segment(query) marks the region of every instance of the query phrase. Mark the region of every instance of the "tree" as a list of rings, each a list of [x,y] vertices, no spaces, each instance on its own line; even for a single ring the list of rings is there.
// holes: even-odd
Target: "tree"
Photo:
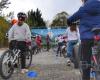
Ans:
[[[0,5],[0,14],[1,14],[3,9],[6,8],[8,8],[9,3],[10,4],[9,0],[1,0]]]
[[[63,12],[57,14],[54,18],[51,24],[51,27],[60,27],[58,26],[62,27],[60,26],[64,27],[62,26],[67,26],[67,21],[68,13],[67,13],[63,11]]]
[[[28,11],[27,16],[28,16],[26,22],[32,27],[38,28],[36,27],[44,28],[45,26],[46,25],[44,20],[43,20],[41,11],[37,8],[37,10],[35,11],[32,10]]]
[[[3,18],[5,17],[0,17],[0,47],[3,47],[5,45],[6,47],[7,43],[6,32],[8,31],[10,24]]]

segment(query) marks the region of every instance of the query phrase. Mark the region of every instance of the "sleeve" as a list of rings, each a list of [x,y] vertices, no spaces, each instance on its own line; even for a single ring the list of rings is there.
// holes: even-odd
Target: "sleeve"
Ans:
[[[86,13],[85,10],[85,6],[83,6],[79,8],[79,10],[70,17],[67,19],[67,24],[70,25],[71,23],[81,19]]]
[[[28,25],[26,27],[26,41],[29,41],[27,42],[31,41],[31,32]]]
[[[81,19],[81,18],[86,17],[88,16],[86,15],[92,15],[92,16],[97,14],[99,10],[98,8],[100,7],[98,7],[100,4],[98,1],[88,0],[90,1],[87,1],[84,5],[79,8],[79,10],[70,17],[69,18],[67,21],[68,24],[72,24],[71,23]]]
[[[14,26],[12,26],[8,32],[8,40],[9,42],[14,39]]]

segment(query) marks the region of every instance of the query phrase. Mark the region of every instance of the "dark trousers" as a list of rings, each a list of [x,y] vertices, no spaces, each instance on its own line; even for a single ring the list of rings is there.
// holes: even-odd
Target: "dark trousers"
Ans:
[[[93,40],[82,40],[81,43],[81,60],[84,61],[85,61],[89,64],[91,64],[91,61],[92,49],[91,47],[93,46]],[[82,69],[83,73],[83,77],[82,75],[83,80],[90,80],[90,67],[89,67]]]
[[[60,50],[61,52],[61,48],[63,44],[64,43],[60,42],[58,43],[57,54],[58,56],[59,52]]]
[[[50,47],[50,43],[48,41],[47,43],[47,51],[49,51]]]
[[[14,49],[16,45],[17,47],[17,48],[21,50],[21,55],[20,53],[21,61],[21,67],[22,69],[25,68],[25,62],[26,64],[25,57],[26,46],[26,42],[24,41],[16,41],[14,40],[10,42],[9,47],[10,49]]]

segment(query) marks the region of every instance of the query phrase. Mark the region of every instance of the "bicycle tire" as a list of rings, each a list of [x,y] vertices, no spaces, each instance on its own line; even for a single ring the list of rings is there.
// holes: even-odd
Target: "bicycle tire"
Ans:
[[[27,50],[26,52],[26,62],[25,67],[28,68],[31,66],[32,60],[32,55],[31,50]],[[29,61],[28,63],[27,61],[28,59]]]
[[[76,46],[75,44],[73,53],[74,63],[74,68],[78,69],[79,67],[79,63],[80,59],[79,61],[79,56],[78,52],[79,46]]]
[[[96,80],[99,80],[100,78],[100,54],[99,53],[95,56],[97,56],[97,63],[98,63],[97,67],[98,67],[96,71]]]
[[[3,66],[2,66],[4,58],[7,54],[8,52],[11,57],[12,55],[11,56],[12,52],[11,50],[8,50],[6,51],[1,55],[0,62],[0,74],[3,79],[8,79],[12,76],[14,69],[10,64],[10,67],[8,63],[7,65],[10,69],[10,71],[8,75],[5,75],[8,73],[4,74],[3,70]]]

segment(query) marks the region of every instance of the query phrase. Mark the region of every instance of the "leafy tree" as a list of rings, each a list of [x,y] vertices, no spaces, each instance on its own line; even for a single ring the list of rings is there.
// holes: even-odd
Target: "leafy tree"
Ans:
[[[28,16],[26,22],[33,28],[34,27],[35,28],[39,27],[40,28],[44,28],[45,24],[46,25],[44,20],[43,20],[41,11],[37,8],[37,10],[35,11],[32,10],[28,11],[27,16]]]
[[[67,21],[68,13],[67,13],[63,11],[63,12],[57,14],[54,18],[51,24],[51,27],[60,27],[58,26],[62,27],[60,26],[64,27],[62,26],[67,26]]]
[[[9,23],[2,17],[0,17],[0,47],[6,46],[7,44],[7,38],[5,37],[6,35],[7,30],[8,32],[9,27]]]
[[[4,8],[8,8],[9,3],[10,4],[9,0],[1,0],[0,3],[0,14]]]

